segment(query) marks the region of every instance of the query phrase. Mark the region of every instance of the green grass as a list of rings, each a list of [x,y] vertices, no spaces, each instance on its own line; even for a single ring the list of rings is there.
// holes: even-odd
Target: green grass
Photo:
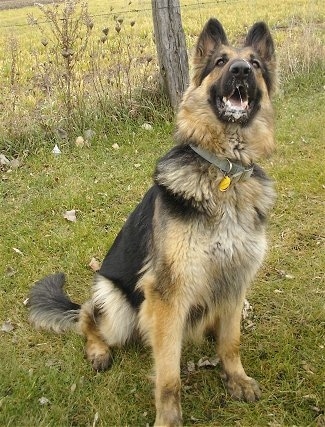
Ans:
[[[67,289],[72,299],[81,302],[89,296],[92,274],[87,265],[93,255],[101,260],[129,212],[149,186],[155,160],[172,145],[172,124],[160,122],[151,132],[134,127],[111,136],[104,143],[96,139],[91,148],[64,148],[60,156],[54,157],[49,147],[43,148],[35,155],[29,154],[19,169],[3,172],[1,184],[1,267],[0,304],[1,322],[8,320],[16,327],[11,333],[0,332],[0,426],[51,426],[92,425],[97,412],[99,416],[96,426],[141,425],[154,422],[152,385],[149,379],[151,364],[150,352],[139,345],[116,351],[114,367],[107,373],[95,374],[83,357],[83,339],[72,334],[62,336],[33,330],[27,320],[27,311],[23,304],[32,283],[43,275],[59,270],[66,271],[68,278]],[[208,426],[228,425],[253,426],[317,426],[324,422],[324,320],[324,242],[323,219],[324,179],[322,110],[325,96],[318,86],[318,72],[298,78],[286,85],[276,101],[278,151],[265,166],[269,174],[275,178],[278,192],[278,201],[271,217],[269,229],[270,245],[268,257],[249,295],[249,300],[254,309],[253,328],[244,328],[242,340],[242,356],[246,370],[262,384],[263,398],[256,405],[231,401],[219,379],[218,368],[186,372],[186,363],[191,360],[197,362],[201,356],[214,354],[214,343],[206,342],[199,346],[186,345],[182,356],[183,404],[185,424]],[[70,223],[63,219],[64,210],[77,208],[77,223]],[[42,406],[38,400],[44,396],[51,402]],[[119,151],[110,147],[116,142],[120,145]],[[23,255],[16,253],[12,248],[18,248]]]

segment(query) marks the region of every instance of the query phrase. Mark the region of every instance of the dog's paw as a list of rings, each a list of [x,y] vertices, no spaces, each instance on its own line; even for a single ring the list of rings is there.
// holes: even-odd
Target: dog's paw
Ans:
[[[243,376],[234,374],[235,375],[229,375],[225,373],[221,373],[221,377],[225,384],[232,398],[236,400],[243,400],[247,402],[254,402],[260,399],[261,395],[260,388],[256,380],[247,376]]]
[[[94,370],[98,371],[102,371],[106,370],[110,368],[112,364],[112,357],[110,353],[109,352],[107,353],[101,354],[97,354],[91,358],[89,359],[91,363]]]
[[[109,369],[112,364],[112,356],[110,351],[108,347],[92,345],[87,347],[86,352],[86,356],[89,361],[90,361],[92,366],[94,370],[99,371],[103,371]]]
[[[157,414],[155,422],[154,427],[182,427],[183,425],[181,414],[173,414],[175,415],[168,413],[170,414]]]

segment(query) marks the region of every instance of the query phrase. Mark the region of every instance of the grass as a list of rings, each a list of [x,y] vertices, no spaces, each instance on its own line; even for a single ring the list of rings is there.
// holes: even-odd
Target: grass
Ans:
[[[23,302],[33,281],[51,272],[63,269],[68,275],[68,292],[75,301],[83,302],[89,294],[92,273],[87,266],[93,256],[101,260],[127,215],[149,185],[151,173],[156,158],[172,145],[172,125],[160,123],[151,131],[139,129],[128,130],[108,140],[104,146],[98,141],[90,148],[68,148],[57,158],[48,150],[42,150],[35,156],[29,156],[19,169],[3,173],[2,187],[3,203],[1,213],[1,250],[2,276],[0,308],[2,322],[8,320],[16,327],[11,333],[1,333],[0,359],[2,363],[0,374],[0,426],[43,426],[92,425],[96,412],[100,415],[96,425],[143,425],[154,420],[154,409],[149,376],[151,363],[149,350],[137,346],[116,351],[112,371],[95,375],[83,357],[83,343],[81,338],[70,334],[61,336],[35,331],[29,326]],[[270,221],[270,248],[268,258],[248,297],[254,309],[253,328],[243,329],[242,354],[247,371],[262,383],[263,399],[255,405],[232,402],[223,387],[218,375],[218,368],[187,373],[185,364],[191,360],[197,362],[202,355],[213,355],[213,343],[207,342],[200,346],[185,346],[182,360],[184,423],[193,425],[290,426],[324,425],[320,422],[324,409],[324,237],[322,225],[324,188],[324,172],[321,160],[323,151],[320,125],[322,118],[323,94],[318,87],[316,74],[313,85],[304,88],[304,77],[287,85],[276,103],[278,151],[266,167],[277,183],[278,201]],[[77,223],[69,223],[63,219],[64,210],[77,208]],[[39,403],[40,397],[46,397],[51,403],[44,405]],[[117,141],[121,149],[115,150],[110,146]],[[19,248],[23,256],[12,249]]]
[[[84,359],[82,338],[73,334],[59,335],[33,330],[27,321],[28,313],[23,303],[33,282],[44,275],[60,270],[65,271],[68,278],[67,290],[73,301],[82,302],[88,297],[93,275],[88,265],[93,256],[101,261],[128,214],[150,185],[152,172],[156,159],[172,146],[173,125],[167,113],[159,110],[151,132],[140,127],[141,120],[126,120],[112,124],[107,117],[98,117],[95,136],[90,147],[77,147],[69,141],[60,141],[61,155],[55,157],[51,152],[56,139],[38,131],[36,124],[30,121],[31,133],[15,141],[20,167],[10,169],[2,167],[0,185],[1,208],[0,213],[0,326],[7,321],[15,328],[11,332],[0,331],[0,426],[131,426],[152,424],[154,419],[152,385],[149,378],[151,366],[150,351],[140,345],[115,351],[115,364],[108,373],[95,374]],[[324,141],[323,118],[324,92],[319,64],[308,63],[308,54],[316,45],[318,53],[322,45],[306,43],[300,50],[293,42],[289,57],[290,41],[301,40],[294,30],[293,17],[307,21],[313,11],[315,24],[320,21],[321,2],[303,1],[274,2],[269,8],[260,0],[249,4],[237,21],[232,20],[229,12],[233,6],[223,2],[206,9],[200,8],[199,20],[193,25],[196,8],[184,8],[183,18],[189,41],[193,40],[198,28],[208,15],[218,15],[233,35],[240,34],[245,23],[262,17],[255,12],[264,5],[263,17],[276,26],[291,25],[291,34],[282,29],[276,32],[282,65],[287,57],[296,68],[291,73],[282,67],[282,86],[275,103],[277,118],[277,153],[263,165],[276,182],[278,199],[269,223],[269,254],[249,294],[254,313],[248,322],[243,323],[242,356],[247,372],[261,383],[264,397],[256,404],[232,402],[219,379],[219,368],[187,370],[187,363],[214,354],[214,344],[208,341],[198,345],[186,345],[182,356],[183,406],[185,424],[203,426],[325,426],[325,385],[324,244]],[[64,211],[77,209],[77,222],[69,223],[63,217]],[[0,16],[17,17],[21,10]],[[22,27],[18,35],[23,38],[28,28]],[[29,118],[33,118],[33,110],[24,110]],[[3,152],[9,156],[11,152],[5,144]],[[93,0],[92,7],[99,11],[99,4]],[[0,119],[5,123],[5,111]],[[119,149],[111,147],[117,142]]]

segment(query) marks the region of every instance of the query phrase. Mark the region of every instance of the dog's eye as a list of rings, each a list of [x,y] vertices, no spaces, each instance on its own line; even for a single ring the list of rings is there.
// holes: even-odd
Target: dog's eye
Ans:
[[[257,60],[255,59],[254,58],[251,62],[254,68],[257,69],[261,68],[260,62]]]
[[[226,58],[218,58],[215,63],[216,66],[221,67],[226,64],[227,60]]]

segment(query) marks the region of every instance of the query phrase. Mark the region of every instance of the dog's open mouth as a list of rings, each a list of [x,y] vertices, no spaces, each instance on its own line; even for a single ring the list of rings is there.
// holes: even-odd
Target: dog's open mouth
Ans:
[[[219,82],[211,88],[209,102],[215,113],[219,119],[225,122],[236,123],[242,126],[246,126],[259,109],[260,98],[261,96],[254,80],[252,79],[239,79],[241,80],[230,78],[232,79],[225,79],[225,82]]]
[[[242,85],[237,85],[231,96],[227,97],[223,96],[222,101],[227,109],[231,110],[240,111],[244,111],[248,109],[248,96],[246,88]]]
[[[244,85],[236,85],[234,90],[230,96],[224,96],[218,99],[217,100],[217,107],[219,111],[224,117],[231,121],[236,121],[242,119],[247,118],[250,110],[250,106],[248,94],[247,89]]]

